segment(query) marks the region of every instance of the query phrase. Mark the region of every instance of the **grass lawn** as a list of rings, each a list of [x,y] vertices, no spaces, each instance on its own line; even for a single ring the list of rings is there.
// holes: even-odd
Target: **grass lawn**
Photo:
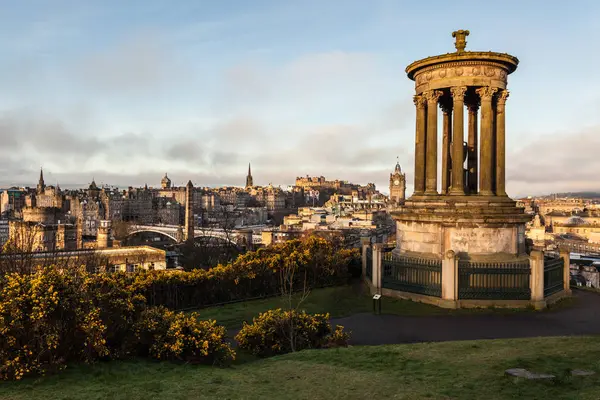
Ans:
[[[313,290],[307,299],[302,303],[300,308],[312,313],[330,313],[331,317],[341,317],[364,312],[373,312],[372,297],[368,295],[364,286],[359,285],[326,288]],[[237,303],[198,310],[202,319],[213,319],[230,329],[241,328],[243,321],[251,322],[253,317],[266,310],[287,307],[281,297],[270,298]],[[449,310],[426,304],[405,300],[389,298],[382,298],[382,313],[411,316],[486,313],[499,313],[532,312],[528,309],[509,309],[493,308]],[[571,305],[577,299],[571,298],[562,301],[553,306],[551,310]]]
[[[598,399],[600,384],[600,337],[572,337],[453,342],[382,346],[371,346],[324,350],[313,350],[240,364],[225,368],[142,361],[100,363],[93,366],[74,366],[55,376],[0,384],[0,398],[8,400],[58,399],[202,399],[207,398],[230,399],[261,399],[265,398],[292,399],[483,399],[489,400],[522,398],[551,400],[564,399]],[[535,371],[555,374],[557,379],[549,381],[528,381],[504,376],[505,368],[522,367]],[[586,377],[570,377],[567,369],[593,369],[599,374]]]

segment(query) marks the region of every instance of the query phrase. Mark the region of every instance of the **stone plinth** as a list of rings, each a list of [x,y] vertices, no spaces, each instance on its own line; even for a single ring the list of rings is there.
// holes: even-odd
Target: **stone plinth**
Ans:
[[[422,198],[413,196],[405,205],[392,214],[397,223],[397,252],[421,253],[440,257],[451,249],[460,257],[479,257],[514,258],[525,254],[525,224],[530,218],[522,209],[517,207],[515,202],[506,197],[462,196],[439,196],[433,200],[430,195]]]

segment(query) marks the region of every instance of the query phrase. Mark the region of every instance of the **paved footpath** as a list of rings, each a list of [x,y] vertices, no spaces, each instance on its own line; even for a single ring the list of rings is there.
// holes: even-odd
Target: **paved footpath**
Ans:
[[[331,324],[339,324],[352,331],[351,345],[371,345],[442,341],[549,336],[600,334],[600,294],[576,290],[572,293],[578,298],[576,304],[561,310],[535,313],[519,313],[503,315],[492,314],[482,315],[401,316],[395,315],[377,315],[365,313],[346,317],[333,319]],[[386,307],[384,301],[382,308]]]

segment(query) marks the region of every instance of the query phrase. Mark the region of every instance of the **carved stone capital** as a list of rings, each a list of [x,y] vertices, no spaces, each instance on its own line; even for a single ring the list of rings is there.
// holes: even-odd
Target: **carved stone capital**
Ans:
[[[480,106],[479,102],[471,102],[473,101],[466,103],[467,108],[469,113],[473,113],[471,114],[477,113]]]
[[[509,96],[509,91],[507,90],[502,90],[498,93],[497,98],[497,100],[498,104],[504,105],[505,104],[507,99]]]
[[[444,99],[444,100],[440,102],[440,107],[442,111],[444,114],[448,114],[452,112],[453,108],[453,104],[451,100],[449,99]]]
[[[451,87],[450,89],[453,100],[453,101],[457,101],[464,102],[464,98],[467,90],[467,86],[459,86],[455,87]]]
[[[426,103],[426,100],[424,96],[422,95],[417,95],[413,96],[413,101],[417,109],[421,109],[425,107]]]
[[[475,91],[479,96],[482,101],[489,101],[491,102],[494,95],[498,90],[498,88],[497,88],[486,86],[487,87],[482,87],[478,89]]]
[[[443,94],[443,92],[439,90],[431,90],[423,92],[423,95],[426,99],[429,104],[434,103],[432,104],[437,104],[440,98]]]

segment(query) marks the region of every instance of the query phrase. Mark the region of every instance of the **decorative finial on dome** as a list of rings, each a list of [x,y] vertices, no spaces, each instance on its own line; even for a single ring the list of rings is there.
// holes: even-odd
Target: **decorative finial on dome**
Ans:
[[[452,33],[452,37],[456,38],[455,43],[455,49],[456,47],[458,53],[464,52],[467,43],[466,41],[466,37],[471,33],[467,30],[457,30]]]

